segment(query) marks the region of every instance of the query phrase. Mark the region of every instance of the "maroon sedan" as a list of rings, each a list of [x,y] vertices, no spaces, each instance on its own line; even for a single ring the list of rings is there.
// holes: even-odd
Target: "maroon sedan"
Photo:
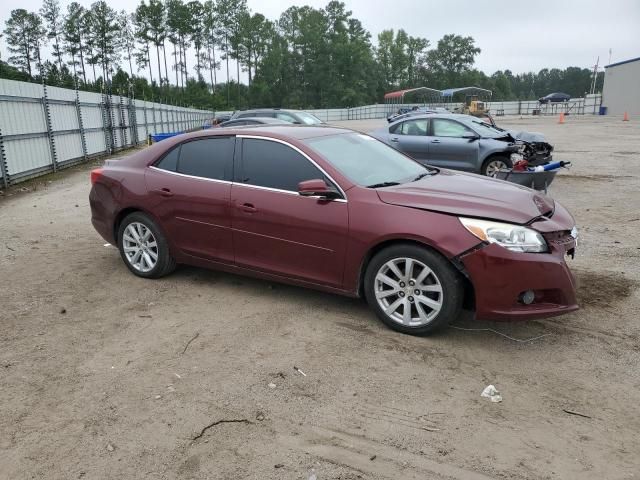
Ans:
[[[122,160],[110,160],[90,175],[93,185],[90,195],[93,224],[102,237],[119,248],[124,264],[137,276],[154,279],[170,273],[179,262],[325,290],[354,297],[363,296],[385,324],[404,333],[424,334],[446,325],[457,317],[464,305],[475,310],[476,319],[529,319],[563,314],[577,309],[573,277],[564,258],[574,253],[577,234],[573,218],[561,205],[538,192],[512,184],[474,175],[426,167],[369,136],[338,127],[264,126],[244,128],[208,130],[172,137]]]

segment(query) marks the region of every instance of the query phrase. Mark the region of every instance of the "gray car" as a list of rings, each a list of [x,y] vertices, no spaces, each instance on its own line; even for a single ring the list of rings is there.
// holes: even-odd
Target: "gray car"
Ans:
[[[315,116],[307,112],[299,110],[274,108],[263,108],[261,109],[255,109],[236,111],[231,118],[233,119],[262,117],[265,118],[274,118],[294,124],[313,125],[325,124]]]
[[[244,118],[233,119],[223,122],[217,126],[222,127],[234,127],[254,125],[272,124],[281,125],[286,125],[292,123],[286,121],[274,118],[264,117],[242,117]]]
[[[453,169],[473,172],[491,176],[498,170],[512,167],[512,155],[518,155],[522,147],[510,133],[494,127],[475,117],[459,114],[428,114],[424,115],[415,115],[395,121],[385,128],[371,132],[372,136],[405,153],[421,163]]]

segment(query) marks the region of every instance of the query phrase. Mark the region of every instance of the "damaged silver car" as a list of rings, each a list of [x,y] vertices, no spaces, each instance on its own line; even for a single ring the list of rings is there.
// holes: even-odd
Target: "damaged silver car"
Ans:
[[[413,115],[396,120],[387,127],[371,132],[371,135],[410,156],[421,163],[436,166],[493,176],[498,170],[511,168],[516,160],[524,159],[534,166],[551,161],[553,148],[540,133],[518,132],[503,130],[473,116],[458,114],[431,114]]]

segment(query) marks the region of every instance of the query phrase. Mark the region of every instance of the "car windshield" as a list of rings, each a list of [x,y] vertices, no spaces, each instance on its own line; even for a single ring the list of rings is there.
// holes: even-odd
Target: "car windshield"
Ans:
[[[382,187],[415,180],[422,175],[436,172],[410,159],[396,150],[369,136],[357,133],[349,133],[311,138],[304,142],[322,156],[345,176],[358,185],[372,187]]]
[[[297,112],[297,115],[302,122],[307,125],[311,125],[320,124],[323,122],[315,116],[306,112]]]
[[[470,123],[471,127],[480,135],[483,137],[495,138],[496,137],[501,137],[505,135],[505,131],[499,128],[495,127],[490,124],[478,119],[479,120],[471,120]]]

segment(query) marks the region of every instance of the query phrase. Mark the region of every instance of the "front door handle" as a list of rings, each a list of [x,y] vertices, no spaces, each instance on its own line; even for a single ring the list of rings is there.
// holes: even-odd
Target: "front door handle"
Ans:
[[[239,206],[239,208],[243,211],[249,213],[253,213],[257,212],[257,209],[253,204],[249,203],[245,203]]]
[[[169,188],[162,188],[158,190],[154,190],[151,192],[160,195],[164,197],[171,197],[174,195]]]
[[[392,137],[390,141],[396,143],[399,141],[397,137]]]
[[[437,144],[441,143],[441,141],[437,139],[435,139],[430,142],[433,143]]]

